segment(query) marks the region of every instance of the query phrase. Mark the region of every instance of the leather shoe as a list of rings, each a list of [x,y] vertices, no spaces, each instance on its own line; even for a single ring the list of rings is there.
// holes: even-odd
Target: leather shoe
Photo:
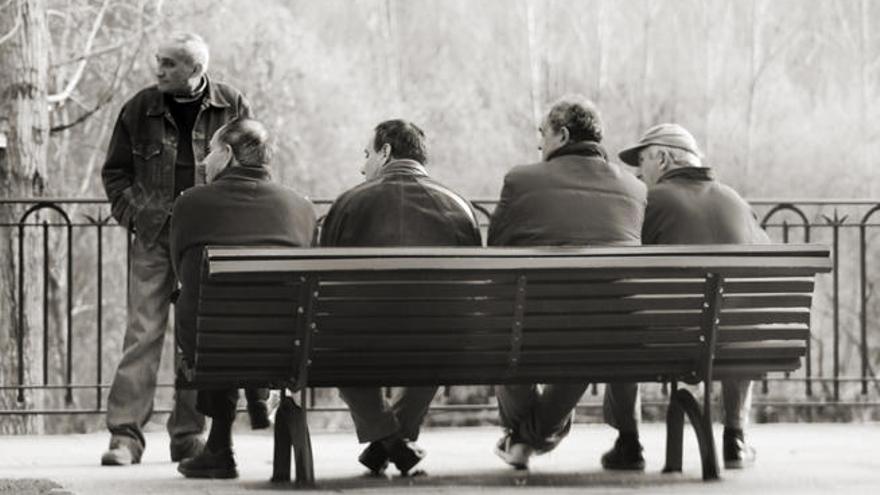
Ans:
[[[247,410],[249,417],[252,430],[266,429],[270,427],[271,423],[269,415],[269,408],[266,400],[256,400],[252,402],[248,402],[247,406]]]
[[[358,458],[359,462],[370,470],[370,474],[374,476],[381,476],[386,469],[389,463],[389,459],[388,454],[384,447],[380,441],[376,441],[370,443],[362,452]]]
[[[172,462],[179,462],[187,458],[195,457],[197,455],[204,449],[205,443],[203,439],[198,435],[194,434],[176,438],[173,438],[170,444],[170,456]]]
[[[199,454],[194,457],[184,459],[178,466],[178,471],[187,478],[231,479],[238,477],[238,474],[232,450],[226,449],[215,453],[205,448]]]
[[[136,439],[120,435],[112,436],[108,450],[102,454],[101,465],[108,466],[117,466],[137,464],[140,463],[144,448]]]
[[[426,456],[426,452],[414,442],[397,436],[381,440],[381,444],[387,454],[389,461],[395,464],[401,475],[406,476],[410,470],[422,460]]]
[[[645,469],[645,461],[642,454],[643,448],[637,437],[629,435],[620,435],[616,440],[613,448],[601,456],[601,463],[604,469],[609,470],[625,470],[640,471]]]
[[[535,452],[533,448],[529,445],[516,439],[512,433],[508,433],[497,442],[494,452],[497,456],[517,470],[527,470],[530,458]]]
[[[737,433],[730,433],[726,429],[723,436],[723,459],[725,469],[740,469],[748,467],[755,463],[756,455],[756,450],[746,443],[743,435],[741,431]]]

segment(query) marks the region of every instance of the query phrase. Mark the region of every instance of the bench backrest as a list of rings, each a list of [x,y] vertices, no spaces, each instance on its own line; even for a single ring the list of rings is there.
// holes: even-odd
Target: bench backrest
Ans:
[[[702,380],[706,375],[754,377],[769,371],[797,370],[810,334],[810,310],[815,274],[831,270],[828,248],[809,245],[741,246],[736,245],[617,248],[356,248],[310,249],[206,248],[200,300],[194,382],[202,384],[301,386],[465,384],[584,381]]]

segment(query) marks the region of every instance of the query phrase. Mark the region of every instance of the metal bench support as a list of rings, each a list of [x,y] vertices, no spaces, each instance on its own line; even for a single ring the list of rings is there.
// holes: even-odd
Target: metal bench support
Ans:
[[[315,482],[313,457],[306,415],[306,411],[297,404],[291,396],[283,397],[275,418],[273,471],[272,482],[290,482],[291,448],[293,449],[296,476],[295,481],[295,486],[305,488],[314,487]]]

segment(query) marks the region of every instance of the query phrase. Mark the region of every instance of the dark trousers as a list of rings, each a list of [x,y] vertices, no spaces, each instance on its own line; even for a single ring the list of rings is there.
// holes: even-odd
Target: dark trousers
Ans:
[[[224,419],[231,422],[235,419],[236,412],[239,395],[239,389],[203,389],[198,391],[196,407],[199,412],[213,419]],[[245,389],[245,393],[246,399],[249,404],[262,400],[266,400],[269,396],[269,390],[263,388]]]

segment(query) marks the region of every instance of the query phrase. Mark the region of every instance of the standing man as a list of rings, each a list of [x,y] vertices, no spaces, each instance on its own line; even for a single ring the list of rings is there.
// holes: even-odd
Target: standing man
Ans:
[[[565,96],[553,104],[539,128],[541,138],[539,146],[544,161],[513,168],[505,178],[500,200],[492,216],[488,236],[490,246],[560,246],[639,245],[646,199],[645,186],[633,175],[607,159],[607,154],[601,145],[603,126],[598,112],[593,103],[580,95]],[[574,408],[588,384],[548,384],[541,390],[534,384],[497,386],[500,420],[506,431],[494,450],[500,458],[517,469],[527,469],[531,455],[551,451],[569,433]]]
[[[389,120],[379,124],[370,135],[365,148],[365,162],[361,170],[367,181],[342,194],[331,207],[323,226],[320,242],[322,246],[481,246],[481,237],[474,210],[467,200],[429,177],[426,167],[427,151],[424,132],[413,123],[402,120]],[[438,387],[434,387],[399,387],[389,404],[384,399],[380,388],[340,388],[340,395],[350,408],[360,443],[370,443],[358,458],[375,476],[383,473],[390,460],[404,476],[426,455],[416,444],[422,421]]]
[[[145,446],[142,428],[151,415],[163,343],[168,324],[170,297],[176,285],[169,252],[168,221],[174,199],[186,189],[205,182],[205,170],[198,165],[208,152],[208,139],[227,121],[250,114],[248,105],[240,92],[207,76],[209,50],[202,38],[194,34],[177,34],[167,39],[157,50],[157,84],[140,91],[123,106],[115,126],[102,172],[104,186],[116,221],[134,233],[130,257],[128,316],[123,351],[108,397],[107,425],[111,433],[110,447],[102,456],[102,465],[125,465],[139,463]],[[171,437],[170,450],[172,462],[194,455],[202,449],[201,433],[204,428],[204,417],[195,411],[195,391],[175,392],[174,408],[166,426]]]
[[[642,179],[649,188],[648,202],[642,236],[643,244],[765,244],[770,242],[750,207],[733,189],[717,181],[713,169],[702,164],[702,155],[693,136],[684,128],[676,124],[660,124],[647,130],[639,142],[618,153],[621,160],[640,169]],[[605,401],[606,411],[614,412],[605,420],[619,431],[619,435],[613,448],[602,456],[602,465],[607,469],[644,470],[642,447],[638,438],[639,404],[637,383],[621,383],[606,387]],[[751,400],[751,381],[722,381],[722,400],[724,412],[723,456],[725,469],[742,468],[754,463],[755,451],[744,441],[744,428],[747,423]]]
[[[205,161],[208,184],[187,191],[175,202],[170,231],[171,257],[181,288],[175,307],[176,335],[179,346],[189,363],[194,363],[199,285],[203,248],[209,245],[252,245],[290,247],[309,247],[317,220],[311,203],[291,189],[272,182],[268,166],[270,160],[269,133],[260,122],[249,119],[235,119],[216,132],[210,142],[210,152]],[[212,418],[210,432],[204,449],[194,457],[182,460],[177,470],[189,478],[234,478],[238,475],[232,449],[231,431],[239,395],[237,389],[217,390],[198,390],[198,411]]]

